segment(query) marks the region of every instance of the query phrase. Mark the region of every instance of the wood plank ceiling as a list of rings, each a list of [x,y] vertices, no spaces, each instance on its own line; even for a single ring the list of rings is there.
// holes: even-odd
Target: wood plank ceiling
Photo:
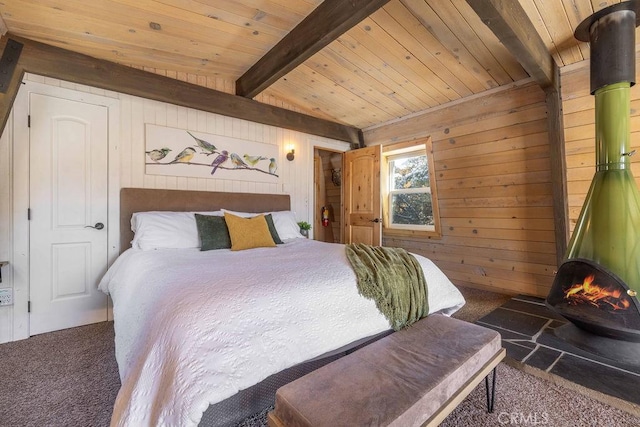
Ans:
[[[364,129],[372,127],[529,77],[527,72],[474,11],[465,0],[391,0],[383,6],[264,90],[260,96],[270,96],[306,114]],[[5,26],[9,34],[26,38],[125,65],[204,76],[222,81],[227,92],[234,93],[236,81],[255,64],[320,4],[321,0],[0,0],[0,32]],[[588,44],[573,39],[573,29],[584,19],[595,11],[619,1],[581,0],[518,0],[559,68],[589,57]]]

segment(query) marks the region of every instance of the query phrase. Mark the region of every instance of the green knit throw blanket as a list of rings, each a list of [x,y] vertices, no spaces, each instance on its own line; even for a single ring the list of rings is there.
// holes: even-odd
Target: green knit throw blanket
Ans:
[[[389,321],[392,328],[397,331],[425,317],[428,313],[427,289],[423,271],[417,260],[405,250],[400,248],[378,247],[362,244],[347,244],[346,249],[346,254],[356,274],[359,293],[365,297],[374,300],[378,309]]]

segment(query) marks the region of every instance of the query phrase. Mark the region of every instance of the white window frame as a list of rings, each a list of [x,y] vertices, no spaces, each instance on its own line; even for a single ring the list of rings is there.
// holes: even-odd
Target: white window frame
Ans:
[[[418,230],[421,231],[435,231],[435,219],[433,225],[422,224],[399,224],[393,223],[391,212],[393,211],[393,196],[403,194],[428,194],[432,196],[431,187],[399,189],[394,189],[393,176],[390,164],[395,161],[416,157],[424,156],[426,158],[428,166],[428,157],[425,150],[424,146],[416,150],[400,154],[386,156],[387,172],[387,187],[389,190],[387,191],[388,221],[388,228],[393,229]]]
[[[383,158],[381,164],[381,185],[383,205],[383,231],[385,235],[404,237],[416,237],[441,238],[440,224],[435,171],[432,150],[431,137],[416,140],[392,144],[383,146]],[[392,224],[390,214],[393,194],[427,193],[431,194],[434,221],[433,225]],[[393,186],[390,170],[390,161],[411,157],[426,154],[429,177],[429,187],[413,189],[392,190]]]

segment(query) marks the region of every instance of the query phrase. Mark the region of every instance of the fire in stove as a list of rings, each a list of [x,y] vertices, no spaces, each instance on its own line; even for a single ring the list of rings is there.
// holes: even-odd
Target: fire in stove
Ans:
[[[577,283],[565,290],[564,297],[569,305],[589,304],[600,309],[606,309],[614,311],[619,310],[627,310],[631,305],[631,301],[620,288],[612,288],[604,287],[594,283],[596,276],[595,274],[591,274],[584,279],[582,283]]]

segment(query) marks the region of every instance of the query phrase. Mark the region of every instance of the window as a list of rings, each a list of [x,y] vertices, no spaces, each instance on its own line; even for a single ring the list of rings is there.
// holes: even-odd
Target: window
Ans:
[[[389,198],[388,202],[389,210],[389,223],[391,227],[398,226],[402,227],[408,226],[433,229],[434,221],[432,205],[431,190],[429,184],[428,167],[426,154],[413,153],[388,158],[389,178]]]
[[[385,222],[385,232],[389,234],[412,234],[439,235],[439,222],[432,160],[428,154],[431,150],[430,139],[415,142],[396,144],[385,147],[384,152],[385,166],[383,176],[383,188],[385,188],[384,210]]]

